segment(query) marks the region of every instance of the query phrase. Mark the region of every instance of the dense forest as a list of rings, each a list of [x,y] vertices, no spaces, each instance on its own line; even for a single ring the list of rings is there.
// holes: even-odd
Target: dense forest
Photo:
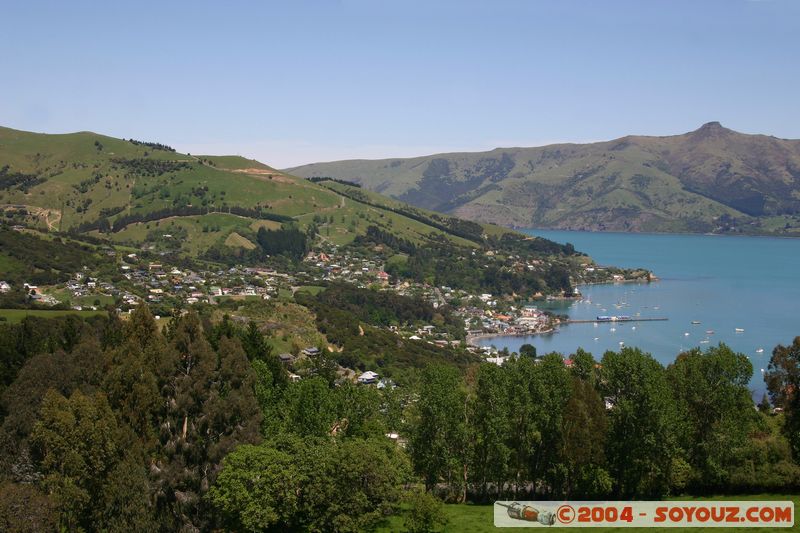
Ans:
[[[457,366],[443,360],[420,367],[415,378],[398,387],[359,386],[334,380],[319,361],[317,375],[293,383],[256,323],[214,322],[191,311],[160,328],[144,305],[123,321],[114,314],[85,321],[74,317],[48,320],[27,318],[19,324],[0,324],[1,389],[0,394],[0,529],[7,531],[212,531],[360,531],[374,527],[403,507],[429,509],[430,498],[482,502],[498,498],[659,498],[671,495],[795,491],[800,480],[797,397],[800,339],[774,350],[766,381],[773,401],[785,414],[771,414],[767,402],[755,410],[747,386],[753,369],[746,357],[723,346],[686,352],[665,368],[648,354],[631,348],[605,353],[599,361],[583,350],[573,355],[569,367],[560,355],[522,356],[501,366],[486,363]],[[383,322],[389,301],[341,293],[351,307],[363,303],[364,315]],[[400,301],[395,320],[408,314]],[[385,436],[398,433],[403,445]]]

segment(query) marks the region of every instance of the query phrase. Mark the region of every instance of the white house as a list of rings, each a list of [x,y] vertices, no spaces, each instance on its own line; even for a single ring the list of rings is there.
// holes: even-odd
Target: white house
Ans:
[[[366,371],[358,377],[358,382],[361,384],[373,384],[378,382],[379,376],[378,374],[372,371]]]

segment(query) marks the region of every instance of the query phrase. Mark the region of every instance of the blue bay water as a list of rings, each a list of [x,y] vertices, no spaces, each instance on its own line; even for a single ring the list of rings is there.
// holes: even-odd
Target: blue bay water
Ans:
[[[588,253],[598,264],[648,268],[659,277],[660,281],[648,284],[622,284],[582,286],[583,301],[556,302],[540,306],[576,319],[593,319],[598,315],[625,315],[645,317],[666,317],[669,321],[564,325],[556,333],[527,337],[496,337],[482,340],[481,344],[517,351],[523,343],[532,343],[540,354],[556,351],[565,354],[573,353],[579,346],[591,352],[599,359],[606,350],[618,350],[621,342],[628,346],[635,346],[653,354],[662,364],[669,364],[680,351],[695,347],[705,348],[723,342],[749,357],[755,369],[751,386],[755,400],[759,400],[765,389],[761,369],[766,369],[773,348],[779,344],[789,344],[800,332],[800,239],[695,235],[668,235],[527,230],[528,233],[560,242],[571,242],[578,250]]]

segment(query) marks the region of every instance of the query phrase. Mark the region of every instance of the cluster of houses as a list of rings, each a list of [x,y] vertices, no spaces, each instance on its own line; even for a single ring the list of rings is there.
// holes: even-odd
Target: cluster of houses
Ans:
[[[305,258],[305,262],[317,268],[321,273],[316,280],[323,281],[338,281],[354,283],[360,286],[378,285],[383,287],[388,286],[391,277],[382,269],[382,264],[373,258],[363,257],[356,253],[350,252],[339,253],[338,246],[330,245],[327,251],[309,252]]]
[[[264,268],[232,268],[214,271],[195,271],[159,263],[140,260],[134,252],[119,260],[120,278],[113,281],[101,280],[82,271],[74,273],[64,285],[51,286],[43,289],[27,283],[23,285],[32,300],[48,305],[56,305],[60,300],[53,295],[60,292],[71,301],[84,301],[100,296],[111,297],[118,302],[121,311],[132,308],[144,302],[156,304],[161,303],[173,305],[180,303],[187,305],[199,303],[214,303],[217,297],[248,297],[269,299],[277,295],[280,290],[290,291],[295,280],[291,275]],[[13,286],[7,282],[0,282],[0,292],[9,292]],[[84,306],[74,304],[73,309],[81,310]]]
[[[198,303],[213,303],[215,298],[228,296],[249,297],[257,297],[263,299],[269,299],[277,294],[279,289],[289,287],[293,281],[293,277],[269,269],[232,267],[226,270],[208,271],[195,271],[166,266],[160,263],[146,263],[139,261],[136,254],[129,254],[120,268],[124,276],[133,286],[138,288],[148,302],[157,303],[167,300],[178,300],[190,305]]]
[[[287,273],[268,268],[233,267],[214,271],[192,270],[152,260],[151,253],[144,259],[135,253],[121,254],[115,259],[121,279],[112,282],[77,273],[64,287],[72,297],[83,299],[100,294],[114,297],[121,310],[130,309],[144,302],[167,305],[209,303],[213,304],[221,297],[268,299],[276,297],[280,292],[291,294],[300,286],[343,281],[359,287],[393,291],[399,294],[418,297],[429,302],[435,309],[447,305],[465,322],[463,335],[454,336],[453,332],[432,325],[390,326],[393,332],[405,338],[442,347],[462,345],[465,336],[468,346],[475,336],[500,334],[523,335],[548,331],[558,324],[558,318],[531,305],[517,306],[512,301],[487,293],[473,294],[446,286],[434,286],[424,283],[394,280],[386,271],[379,253],[343,247],[324,241],[304,257],[305,271]],[[532,271],[549,267],[543,260],[513,256],[502,258],[510,268]],[[587,280],[610,275],[600,267],[586,264],[583,276]],[[379,385],[383,382],[377,374],[366,372],[356,377],[358,383]],[[280,354],[282,362],[290,368],[297,362],[291,354]],[[47,295],[35,288],[30,291],[40,301],[52,304]],[[488,261],[502,260],[497,253],[488,250],[485,254]],[[492,357],[492,353],[471,345],[467,349]],[[8,283],[0,282],[0,292],[11,290]],[[529,295],[535,299],[543,295]],[[301,378],[293,373],[293,379]]]
[[[469,328],[467,332],[470,336],[504,334],[509,335],[526,335],[540,333],[552,329],[558,322],[558,318],[542,311],[533,305],[526,305],[520,308],[510,306],[502,312],[473,306],[459,309],[458,311],[465,319],[465,324]]]

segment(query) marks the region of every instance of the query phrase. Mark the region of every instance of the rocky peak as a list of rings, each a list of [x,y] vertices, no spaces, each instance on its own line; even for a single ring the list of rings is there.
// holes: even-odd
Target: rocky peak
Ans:
[[[733,132],[733,131],[722,126],[720,122],[712,121],[703,125],[698,129],[691,133],[692,140],[702,140],[718,138],[726,136]]]

